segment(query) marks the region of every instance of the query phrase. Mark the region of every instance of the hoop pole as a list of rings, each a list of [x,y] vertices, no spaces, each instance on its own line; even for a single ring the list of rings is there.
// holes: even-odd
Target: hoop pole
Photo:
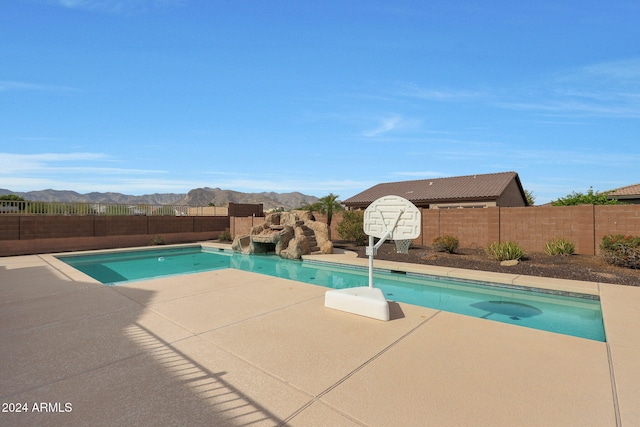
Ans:
[[[369,245],[370,249],[369,256],[369,288],[373,288],[373,260],[374,254],[373,256],[374,250],[374,237],[370,235],[369,238]]]
[[[369,235],[369,288],[373,288],[373,261],[374,255],[379,247],[391,236],[397,225],[401,217],[405,210],[401,210],[395,220],[391,229],[387,229],[382,212],[378,211],[383,221],[381,222],[385,228],[386,232],[380,240],[374,246],[374,237],[371,235]]]

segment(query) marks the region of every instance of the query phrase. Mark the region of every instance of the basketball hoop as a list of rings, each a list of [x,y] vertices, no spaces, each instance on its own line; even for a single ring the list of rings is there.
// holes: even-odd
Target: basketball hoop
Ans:
[[[345,311],[386,321],[390,319],[389,310],[389,305],[382,290],[374,287],[374,272],[373,263],[376,252],[387,239],[395,241],[397,253],[407,254],[413,239],[419,238],[421,228],[421,212],[412,202],[399,196],[390,195],[381,197],[370,204],[364,212],[363,231],[369,236],[369,245],[366,250],[369,260],[369,286],[328,290],[325,295],[325,307]],[[375,244],[375,238],[380,239]]]
[[[369,288],[373,288],[373,259],[377,250],[387,239],[395,241],[397,253],[407,254],[413,239],[419,238],[421,228],[421,212],[412,202],[400,196],[388,195],[380,198],[371,203],[365,210],[363,230],[369,237],[369,246],[366,253],[369,257]],[[373,244],[376,237],[379,239],[377,243]]]
[[[409,247],[411,246],[412,241],[411,239],[408,239],[404,240],[394,240],[396,248],[396,252],[399,254],[408,254]]]

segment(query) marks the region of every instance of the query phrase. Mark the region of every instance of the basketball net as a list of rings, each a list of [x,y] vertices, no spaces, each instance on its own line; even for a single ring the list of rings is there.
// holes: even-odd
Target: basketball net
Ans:
[[[394,240],[396,248],[396,252],[400,254],[408,254],[409,248],[412,242],[411,238],[406,240]]]

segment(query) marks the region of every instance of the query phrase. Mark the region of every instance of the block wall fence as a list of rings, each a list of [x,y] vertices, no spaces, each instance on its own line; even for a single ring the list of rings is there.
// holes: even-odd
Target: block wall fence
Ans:
[[[493,207],[478,209],[422,210],[422,232],[413,244],[428,246],[437,236],[450,235],[458,238],[462,248],[484,248],[494,242],[512,241],[518,243],[526,252],[544,252],[545,243],[558,236],[568,239],[576,243],[576,254],[598,255],[601,238],[608,234],[619,234],[640,236],[640,205],[617,205],[601,206],[583,205],[579,206],[557,207],[552,206],[509,208]],[[0,256],[125,247],[149,245],[153,236],[161,236],[165,243],[182,243],[216,239],[222,231],[229,230],[232,237],[249,233],[252,227],[264,223],[264,218],[254,211],[254,216],[197,216],[193,217],[149,216],[64,216],[12,215],[0,216]],[[343,218],[339,212],[333,215],[331,227],[331,239],[341,240],[336,227]],[[326,216],[315,213],[316,220],[327,223]]]
[[[429,246],[437,236],[451,235],[459,239],[460,248],[486,248],[490,243],[512,241],[518,243],[525,251],[543,253],[546,242],[557,237],[563,237],[575,243],[577,254],[592,255],[599,255],[599,245],[603,236],[610,234],[618,234],[640,236],[640,205],[582,205],[578,206],[501,207],[493,207],[478,209],[422,209],[422,234],[413,241],[415,245]],[[335,228],[343,216],[339,213],[334,215],[332,222],[332,236],[334,240],[341,239]]]
[[[599,246],[603,236],[610,234],[619,234],[640,236],[640,205],[582,205],[578,206],[552,206],[507,208],[495,207],[480,209],[422,210],[422,234],[414,243],[422,245],[430,245],[434,238],[444,235],[451,235],[458,238],[461,247],[474,248],[484,248],[494,242],[516,241],[526,252],[544,252],[545,243],[557,237],[561,237],[576,243],[576,254],[593,255],[599,254]]]
[[[229,217],[198,216],[74,216],[52,215],[0,215],[0,256],[5,256],[126,247],[150,245],[153,238],[159,235],[166,244],[191,242],[214,239],[223,231],[229,229]]]

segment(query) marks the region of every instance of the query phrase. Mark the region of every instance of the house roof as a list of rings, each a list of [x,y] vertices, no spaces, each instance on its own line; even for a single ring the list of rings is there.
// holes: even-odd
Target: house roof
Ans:
[[[640,197],[640,184],[636,184],[627,186],[607,191],[608,196],[621,197],[630,197],[628,196],[636,197]]]
[[[450,202],[480,200],[495,200],[501,196],[509,184],[515,179],[525,201],[526,197],[518,176],[516,172],[497,173],[418,180],[384,183],[378,184],[344,201],[345,206],[369,204],[383,196],[392,194],[403,197],[414,203]]]

